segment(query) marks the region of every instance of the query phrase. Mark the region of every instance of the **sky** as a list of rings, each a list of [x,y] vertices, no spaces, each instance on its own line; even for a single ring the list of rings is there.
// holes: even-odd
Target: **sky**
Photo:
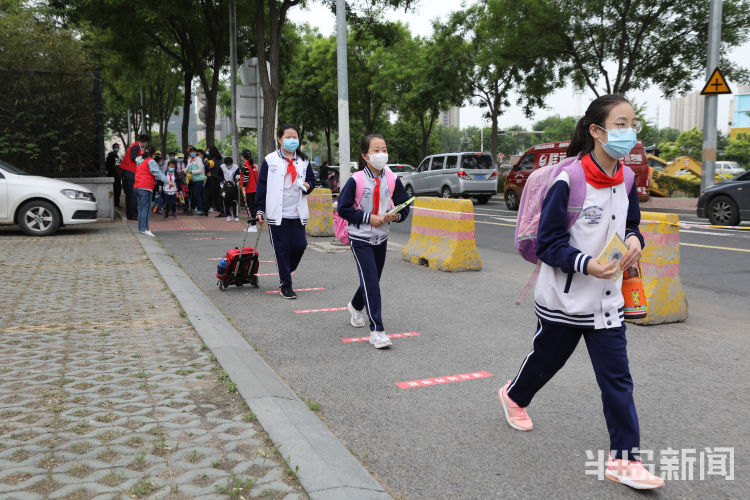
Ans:
[[[553,115],[568,116],[580,116],[585,110],[588,103],[595,98],[594,93],[587,89],[580,99],[575,99],[572,87],[558,90],[547,98],[545,109],[536,109],[530,119],[525,117],[519,106],[511,106],[500,119],[500,127],[505,128],[515,125],[521,125],[529,129],[533,123]],[[461,8],[461,3],[473,4],[475,1],[461,2],[454,0],[418,0],[414,9],[408,12],[390,10],[385,13],[409,25],[412,34],[427,37],[432,34],[432,23],[433,19],[447,20],[451,12]],[[297,7],[289,11],[289,18],[296,23],[307,22],[325,35],[335,33],[335,16],[325,7],[317,3],[309,2],[308,7],[304,9]],[[649,91],[633,93],[629,95],[637,104],[646,105],[646,113],[652,122],[657,122],[660,128],[669,126],[669,101],[662,98],[657,88]],[[466,102],[461,109],[460,118],[461,127],[489,125],[489,120],[483,118],[481,109]],[[718,106],[718,129],[727,134],[731,95],[720,95]],[[730,52],[729,59],[745,67],[750,67],[750,42]],[[694,81],[693,90],[700,90],[705,82],[701,79]],[[729,81],[730,88],[736,91],[736,85]]]

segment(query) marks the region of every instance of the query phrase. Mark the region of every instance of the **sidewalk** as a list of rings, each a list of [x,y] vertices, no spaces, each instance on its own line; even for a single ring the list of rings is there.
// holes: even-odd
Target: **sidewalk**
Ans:
[[[647,201],[640,203],[640,209],[643,211],[653,211],[677,213],[696,215],[698,198],[663,198],[651,196]]]
[[[289,500],[307,498],[293,472],[287,468],[271,442],[224,373],[199,339],[137,240],[125,224],[98,224],[80,229],[69,229],[47,238],[26,237],[14,228],[3,228],[0,283],[4,298],[0,343],[0,498],[194,498],[257,497]]]

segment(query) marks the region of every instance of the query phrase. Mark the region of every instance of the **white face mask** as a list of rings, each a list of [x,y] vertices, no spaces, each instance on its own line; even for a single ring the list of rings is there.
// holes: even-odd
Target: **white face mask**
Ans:
[[[370,165],[377,170],[382,170],[388,162],[388,153],[374,153],[369,155]]]

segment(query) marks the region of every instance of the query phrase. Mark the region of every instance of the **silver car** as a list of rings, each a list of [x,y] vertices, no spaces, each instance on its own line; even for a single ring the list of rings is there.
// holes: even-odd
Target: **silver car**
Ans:
[[[473,152],[462,152],[431,155],[425,158],[414,173],[402,179],[405,188],[409,195],[438,195],[445,198],[460,197],[475,197],[480,204],[486,204],[491,197],[497,193],[497,171],[490,154]]]

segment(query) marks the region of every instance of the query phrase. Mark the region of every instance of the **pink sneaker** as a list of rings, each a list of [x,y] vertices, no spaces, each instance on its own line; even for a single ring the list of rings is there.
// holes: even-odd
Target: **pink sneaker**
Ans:
[[[507,421],[512,428],[523,431],[530,431],[534,428],[532,422],[525,409],[519,406],[508,397],[507,391],[511,381],[509,379],[506,384],[499,390],[498,395],[503,407]]]
[[[640,461],[631,461],[620,459],[613,459],[609,456],[605,476],[612,481],[620,483],[635,489],[654,489],[664,487],[664,480],[652,474],[644,467]]]

